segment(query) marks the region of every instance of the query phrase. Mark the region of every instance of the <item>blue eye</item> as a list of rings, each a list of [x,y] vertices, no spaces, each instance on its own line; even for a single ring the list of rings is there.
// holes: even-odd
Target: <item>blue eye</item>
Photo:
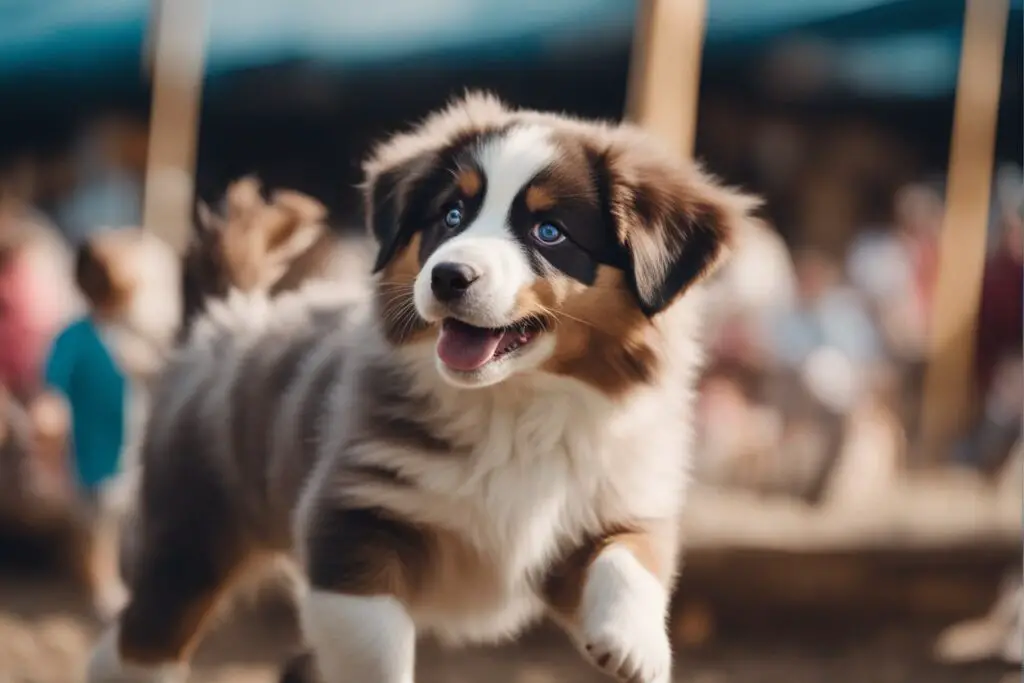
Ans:
[[[443,221],[446,227],[450,229],[458,228],[461,224],[463,219],[463,213],[461,209],[457,207],[452,207],[445,215]]]
[[[535,226],[531,232],[532,237],[541,244],[546,246],[550,246],[558,244],[565,240],[566,238],[562,230],[557,226],[549,222],[544,222]]]

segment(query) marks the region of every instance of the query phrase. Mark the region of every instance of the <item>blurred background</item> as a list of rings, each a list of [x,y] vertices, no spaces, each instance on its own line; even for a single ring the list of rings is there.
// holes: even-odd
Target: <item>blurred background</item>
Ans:
[[[371,144],[471,87],[487,88],[515,105],[641,122],[724,179],[765,197],[764,220],[740,237],[732,264],[715,275],[705,333],[711,356],[700,386],[696,488],[687,525],[689,551],[673,618],[679,680],[697,683],[994,683],[1020,669],[1022,459],[1022,285],[1024,194],[1022,125],[1022,0],[348,0],[40,0],[0,3],[0,547],[0,681],[67,682],[75,679],[98,625],[81,590],[63,454],[33,435],[33,398],[43,385],[41,368],[54,336],[81,311],[72,274],[73,251],[102,228],[144,226],[180,249],[189,238],[198,200],[217,206],[232,181],[253,173],[268,187],[298,190],[323,202],[338,233],[360,232],[359,161]],[[458,653],[425,651],[420,681],[527,683],[597,681],[560,636],[544,628],[514,647]],[[196,681],[272,681],[278,658],[295,642],[293,615],[270,597],[241,605],[200,651]]]

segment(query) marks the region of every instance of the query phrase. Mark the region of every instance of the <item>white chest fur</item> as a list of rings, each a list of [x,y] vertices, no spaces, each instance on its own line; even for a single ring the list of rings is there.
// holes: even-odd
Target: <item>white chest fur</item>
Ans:
[[[472,444],[467,456],[450,459],[409,459],[405,469],[415,465],[420,491],[402,501],[403,512],[455,531],[489,560],[488,600],[469,601],[473,609],[437,610],[417,616],[418,625],[451,640],[490,640],[512,634],[544,609],[535,589],[554,560],[583,540],[615,526],[643,520],[671,518],[679,513],[688,474],[688,435],[684,396],[654,388],[614,403],[578,382],[545,376],[490,390],[449,392],[439,387],[443,412],[435,422],[452,442]]]

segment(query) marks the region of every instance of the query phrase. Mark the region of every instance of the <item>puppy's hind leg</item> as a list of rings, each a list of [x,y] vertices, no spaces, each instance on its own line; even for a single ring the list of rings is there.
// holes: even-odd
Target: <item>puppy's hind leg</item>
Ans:
[[[413,683],[415,647],[415,627],[404,606],[391,596],[364,597],[312,590],[307,596],[301,609],[301,620],[304,635],[314,654],[316,670],[324,683]]]
[[[432,545],[430,531],[413,526],[379,509],[345,509],[341,504],[320,500],[310,505],[306,529],[301,533],[306,553],[306,569],[310,588],[301,602],[300,619],[306,643],[312,650],[317,671],[322,683],[413,683],[416,629],[406,605],[423,583]]]
[[[133,571],[130,600],[115,625],[101,639],[95,648],[86,675],[87,683],[183,683],[187,677],[189,658],[205,625],[223,596],[251,561],[254,549],[225,499],[194,480],[186,500],[158,501],[160,515],[152,501],[145,501],[143,535]]]

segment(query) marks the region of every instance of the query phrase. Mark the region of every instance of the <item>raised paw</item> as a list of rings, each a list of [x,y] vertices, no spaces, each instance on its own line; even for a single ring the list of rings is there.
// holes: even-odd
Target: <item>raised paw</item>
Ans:
[[[635,634],[616,633],[611,630],[609,632],[585,642],[583,646],[587,656],[595,665],[607,673],[626,683],[669,683],[670,679],[672,655],[668,640],[664,633],[653,633],[648,636],[642,636]]]
[[[669,683],[671,676],[672,654],[665,623],[667,600],[666,591],[656,578],[640,565],[628,551],[613,548],[602,554],[591,566],[581,605],[581,645],[587,657],[603,671],[627,683]]]

